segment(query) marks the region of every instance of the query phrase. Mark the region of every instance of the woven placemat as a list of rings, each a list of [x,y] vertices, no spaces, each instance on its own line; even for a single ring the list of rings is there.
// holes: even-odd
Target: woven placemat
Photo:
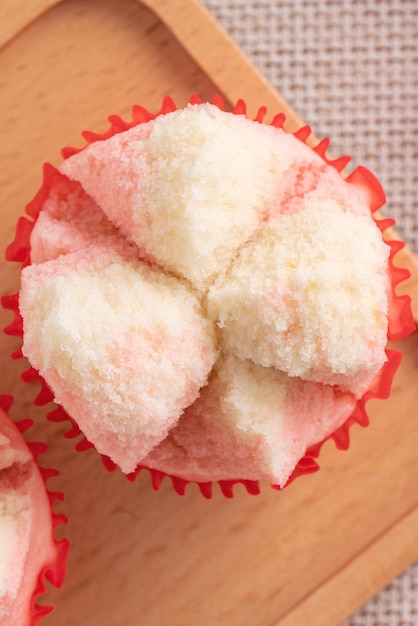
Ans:
[[[260,0],[201,0],[270,81],[296,109],[304,121],[311,125],[317,137],[330,137],[332,155],[351,155],[353,166],[362,163],[374,172],[384,185],[387,195],[387,212],[397,220],[399,233],[418,254],[418,115],[418,2],[414,0]]]
[[[418,255],[418,1],[412,0],[201,0],[269,80],[295,108],[305,122],[311,125],[317,138],[330,137],[332,156],[351,155],[352,167],[363,163],[376,174],[384,186],[387,196],[386,213],[396,219],[398,232]],[[342,626],[418,626],[418,564],[410,568],[347,621]]]

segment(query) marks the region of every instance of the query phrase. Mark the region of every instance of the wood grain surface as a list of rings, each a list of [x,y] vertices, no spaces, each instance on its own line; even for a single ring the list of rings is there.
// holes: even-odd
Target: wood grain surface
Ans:
[[[405,355],[390,400],[370,402],[371,425],[367,429],[353,428],[349,452],[338,452],[330,442],[322,449],[319,473],[298,480],[280,493],[263,484],[261,495],[251,496],[238,486],[233,499],[226,499],[216,488],[212,500],[205,500],[194,485],[181,497],[174,493],[168,478],[155,493],[145,472],[132,484],[118,471],[108,474],[95,451],[75,453],[74,442],[63,437],[65,427],[45,421],[45,409],[32,406],[38,386],[21,383],[18,378],[26,363],[11,360],[9,354],[20,346],[15,338],[4,336],[0,343],[1,392],[16,395],[12,415],[37,419],[32,437],[46,440],[50,447],[42,462],[60,469],[61,476],[50,481],[51,488],[64,491],[67,500],[57,508],[70,517],[70,525],[59,529],[72,540],[66,583],[59,592],[51,588],[45,600],[56,604],[56,610],[42,622],[47,626],[298,626],[305,624],[335,626],[418,557],[418,446],[417,405],[418,338],[416,333],[394,346]],[[129,118],[131,106],[137,102],[153,110],[159,109],[163,95],[170,94],[181,107],[193,91],[209,101],[216,92],[224,96],[228,108],[241,96],[247,100],[251,114],[261,105],[269,106],[268,120],[281,109],[287,113],[289,129],[302,125],[297,115],[256,70],[199,4],[191,0],[168,1],[104,0],[4,0],[0,5],[0,80],[2,111],[0,152],[1,248],[12,240],[16,220],[40,184],[42,162],[58,163],[61,146],[84,144],[79,132],[86,128],[100,132],[107,127],[106,116],[112,112]],[[18,291],[19,266],[0,261],[1,295]],[[397,257],[414,275],[404,287],[411,295],[418,314],[418,272],[415,258],[408,250]],[[2,328],[11,322],[10,315],[0,310]]]

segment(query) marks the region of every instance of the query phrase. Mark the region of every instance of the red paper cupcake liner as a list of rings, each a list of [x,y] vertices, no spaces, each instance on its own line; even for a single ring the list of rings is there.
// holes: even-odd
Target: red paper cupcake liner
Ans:
[[[52,526],[52,540],[55,552],[54,559],[40,570],[32,595],[28,625],[37,626],[43,617],[54,610],[54,606],[37,604],[38,598],[47,592],[46,580],[58,588],[62,587],[65,577],[67,559],[71,541],[65,538],[58,541],[55,536],[55,529],[60,525],[68,523],[68,518],[63,514],[56,513],[53,508],[56,501],[64,501],[63,493],[49,490],[47,484],[48,479],[59,475],[58,469],[44,468],[39,462],[39,456],[46,452],[48,447],[45,443],[26,441],[27,446],[33,457],[45,486],[46,491],[50,506]],[[19,421],[15,421],[9,418],[23,436],[33,426],[33,419],[23,419]],[[0,394],[0,407],[7,415],[14,399],[11,395]]]
[[[298,477],[315,472],[320,468],[316,460],[325,441],[333,439],[338,450],[346,450],[349,445],[349,429],[356,423],[365,428],[369,422],[365,406],[369,399],[386,399],[389,395],[393,377],[401,361],[401,353],[389,349],[386,353],[388,359],[363,397],[358,401],[352,414],[344,424],[325,439],[309,449],[297,465],[285,486]],[[390,287],[388,321],[388,340],[399,340],[416,330],[411,309],[411,298],[407,295],[397,295],[396,287],[410,276],[409,270],[395,265],[395,256],[405,245],[403,241],[395,240],[386,235],[385,242],[390,246],[389,263]],[[20,262],[23,268],[30,263],[30,238],[32,230],[43,205],[50,192],[62,179],[61,173],[47,162],[43,169],[43,180],[39,191],[25,209],[26,216],[18,218],[15,238],[6,251],[6,260]],[[85,130],[82,135],[86,142],[82,148],[64,147],[61,152],[64,160],[80,152],[93,142],[106,140],[116,134],[165,114],[176,111],[177,107],[171,97],[164,97],[161,109],[155,114],[136,104],[132,109],[132,120],[126,121],[116,115],[109,116],[110,127],[100,134]],[[385,192],[377,179],[366,167],[358,166],[345,180],[368,194],[370,211],[382,235],[396,222],[390,218],[384,219],[375,214],[386,202]],[[152,487],[158,491],[164,478],[170,478],[175,491],[180,495],[184,494],[189,483],[197,484],[202,494],[209,499],[212,495],[213,482],[202,482],[190,481],[139,465],[136,471],[126,476],[132,482],[141,471],[146,470],[150,473]],[[46,415],[49,420],[55,422],[69,421],[69,430],[64,434],[68,438],[81,437],[75,447],[79,452],[95,447],[84,436],[77,424],[60,405]],[[14,313],[13,322],[4,330],[6,334],[23,337],[23,325],[18,306],[18,293],[2,297],[2,306]],[[21,375],[26,382],[40,381],[41,389],[33,402],[37,405],[44,405],[53,401],[54,395],[37,370],[31,367]],[[234,479],[216,481],[225,497],[232,497],[235,485],[242,484],[250,495],[260,493],[259,481]],[[311,149],[341,174],[352,158],[343,156],[332,160],[328,158],[327,153],[330,141],[326,137]],[[306,125],[292,134],[305,145],[311,135],[311,127]],[[283,129],[286,118],[282,112],[274,116],[269,125]],[[238,115],[246,115],[246,104],[241,98],[231,112]],[[253,120],[262,124],[267,113],[266,107],[260,107]],[[114,471],[117,466],[106,455],[100,455],[107,470]],[[221,110],[226,110],[221,96],[215,96],[212,103]],[[200,98],[194,94],[189,99],[189,104],[201,104]],[[23,353],[19,350],[12,354],[12,358],[23,358]],[[284,489],[276,485],[271,485],[275,489]]]

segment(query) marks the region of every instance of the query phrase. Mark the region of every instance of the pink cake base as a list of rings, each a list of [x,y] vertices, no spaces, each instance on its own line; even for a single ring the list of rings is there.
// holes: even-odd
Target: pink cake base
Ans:
[[[314,473],[320,469],[317,459],[324,444],[329,440],[333,440],[338,450],[345,450],[349,449],[350,435],[350,428],[355,424],[365,428],[370,423],[365,404],[372,399],[385,399],[389,396],[393,378],[401,362],[402,355],[399,351],[387,350],[386,354],[388,359],[376,377],[369,389],[356,404],[353,412],[343,425],[324,439],[308,449],[293,471],[285,486],[271,485],[274,490],[281,490],[300,476]],[[145,470],[149,472],[152,486],[155,490],[159,489],[164,479],[170,479],[177,494],[184,495],[188,484],[196,484],[204,497],[211,499],[214,481],[200,482],[186,480],[139,464],[135,471],[127,475],[127,479],[133,482],[139,474]],[[75,422],[62,407],[58,407],[46,415],[49,420],[55,422],[70,422],[70,429],[64,434],[68,438],[79,438],[75,448],[79,451],[85,451],[95,447],[84,436]],[[225,497],[233,497],[235,485],[242,484],[250,495],[257,495],[261,489],[260,481],[236,479],[215,481]],[[38,379],[41,384],[41,391],[34,403],[41,405],[49,403],[51,399],[50,392],[45,382],[33,369],[30,376],[31,380]],[[101,455],[103,464],[108,471],[113,471],[118,467],[108,456]]]
[[[340,450],[347,449],[349,444],[349,429],[354,422],[364,427],[369,422],[365,405],[370,398],[388,398],[392,380],[401,360],[401,354],[393,351],[387,351],[388,359],[371,386],[357,403],[354,411],[345,424],[321,442],[309,449],[297,465],[287,483],[292,482],[296,477],[317,471],[319,467],[316,461],[325,440],[332,439]],[[23,267],[30,264],[30,236],[43,204],[51,190],[62,182],[62,176],[51,164],[45,164],[43,182],[39,191],[26,208],[27,217],[19,217],[15,238],[6,251],[7,260],[20,262]],[[391,288],[389,296],[389,319],[388,340],[397,340],[410,334],[415,328],[410,306],[410,297],[396,294],[397,285],[409,277],[409,271],[394,264],[395,255],[405,244],[400,241],[391,240],[385,242],[390,246],[389,269]],[[395,223],[392,219],[378,219],[375,213],[385,202],[385,195],[377,179],[366,168],[359,166],[347,177],[347,181],[366,197],[376,223],[382,233]],[[139,106],[133,106],[132,121],[127,122],[116,116],[109,116],[110,125],[109,130],[100,135],[87,131],[82,133],[88,145],[108,138],[118,133],[177,109],[171,98],[165,98],[160,111],[154,114]],[[81,437],[75,447],[80,451],[94,447],[82,434],[77,424],[60,406],[47,414],[50,421],[70,421],[70,428],[65,436],[70,438]],[[22,336],[22,322],[18,310],[18,294],[2,298],[2,305],[14,313],[14,322],[4,330],[8,334]],[[31,368],[22,375],[25,381],[39,380],[42,388],[34,401],[37,405],[49,404],[53,399],[53,394],[35,369]],[[257,494],[260,490],[259,482],[247,480],[217,480],[223,495],[232,497],[234,484],[242,483],[250,494]],[[313,149],[325,162],[341,172],[350,160],[348,156],[329,161],[326,154],[330,141],[324,138]],[[140,465],[135,471],[126,477],[133,481],[141,470],[149,469],[153,488],[157,490],[166,474],[157,470],[146,468]],[[183,495],[189,481],[170,475],[175,491]],[[311,133],[310,126],[304,126],[293,135],[301,141],[306,142]],[[212,497],[212,482],[198,483],[199,488],[205,497]],[[271,124],[282,129],[286,117],[280,113],[274,117]],[[61,153],[65,159],[79,152],[85,148],[64,148]],[[241,99],[233,109],[233,113],[243,115],[246,111],[246,105]],[[260,107],[254,121],[262,122],[267,112],[265,107]],[[108,458],[102,455],[104,466],[111,471],[117,466]],[[221,98],[217,95],[212,102],[222,110],[224,106]],[[192,104],[200,103],[200,99],[194,95],[189,99]],[[19,351],[12,356],[20,359],[23,354]],[[276,489],[281,489],[276,485],[271,486]]]
[[[53,610],[53,606],[37,604],[38,598],[44,594],[46,590],[45,580],[51,582],[55,587],[60,588],[64,581],[67,558],[70,542],[66,539],[58,541],[53,533],[58,525],[69,522],[64,515],[55,513],[52,508],[55,501],[63,499],[63,494],[58,492],[49,492],[46,486],[47,479],[58,474],[56,470],[40,467],[38,461],[38,456],[46,451],[46,445],[38,442],[25,442],[21,436],[25,432],[30,428],[33,422],[28,419],[18,422],[14,422],[6,415],[12,403],[12,396],[0,395],[0,405],[1,417],[7,430],[7,435],[16,449],[23,449],[28,448],[33,457],[38,469],[30,478],[26,489],[29,496],[35,499],[29,542],[29,549],[25,563],[23,577],[20,584],[17,599],[12,605],[9,613],[2,621],[2,626],[36,626],[42,618]]]

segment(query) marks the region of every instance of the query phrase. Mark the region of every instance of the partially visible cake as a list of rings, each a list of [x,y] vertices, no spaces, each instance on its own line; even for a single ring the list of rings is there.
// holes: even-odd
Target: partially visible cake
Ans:
[[[264,479],[283,487],[309,446],[329,436],[349,418],[357,401],[368,390],[385,365],[391,285],[388,269],[389,248],[371,215],[370,198],[363,186],[347,181],[322,157],[284,129],[251,121],[244,116],[227,113],[208,103],[173,111],[91,143],[62,162],[53,177],[31,235],[31,265],[23,269],[20,307],[24,330],[23,353],[43,377],[57,399],[95,447],[129,474],[140,464],[191,480]]]
[[[44,568],[50,568],[57,561],[57,546],[53,538],[53,527],[51,509],[45,486],[37,465],[20,432],[6,414],[0,409],[0,625],[5,626],[28,626],[32,623],[33,607],[33,598],[38,589],[40,576]]]

